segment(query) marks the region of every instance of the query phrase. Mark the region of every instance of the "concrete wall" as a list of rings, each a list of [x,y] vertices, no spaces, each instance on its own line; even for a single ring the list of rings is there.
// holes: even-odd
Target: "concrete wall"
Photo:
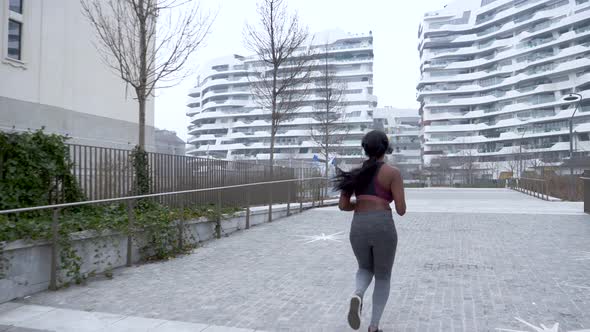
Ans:
[[[20,240],[7,243],[3,253],[4,258],[8,258],[8,266],[5,279],[0,279],[0,303],[39,292],[47,289],[49,285],[50,269],[50,245],[42,242],[33,243]],[[87,274],[91,272],[101,273],[109,269],[125,266],[127,254],[127,235],[113,232],[104,233],[99,236],[91,232],[80,232],[72,235],[74,247],[82,260],[81,274]],[[200,242],[208,241],[215,237],[215,223],[203,219],[186,222],[187,235],[185,238]],[[246,228],[246,221],[245,212],[241,212],[226,220],[222,221],[222,235],[227,235]],[[253,226],[268,222],[268,207],[256,207],[251,209],[250,220],[250,225]],[[273,209],[273,219],[279,219],[287,215],[286,205],[275,205]],[[133,252],[134,263],[140,262],[139,246],[135,245]],[[291,204],[291,213],[299,212],[299,204]],[[311,207],[311,203],[304,203],[305,208]],[[141,235],[138,240],[141,246]]]
[[[16,126],[17,129],[38,128],[39,124],[47,126],[48,131],[57,132],[79,131],[79,135],[83,135],[86,130],[90,130],[95,137],[94,131],[103,130],[103,140],[120,140],[127,141],[131,138],[137,139],[137,130],[122,134],[128,123],[138,123],[137,103],[134,99],[134,94],[111,69],[104,64],[93,44],[97,44],[94,32],[82,14],[79,0],[25,1],[23,17],[22,61],[15,61],[7,58],[8,0],[0,0],[0,83],[0,96],[5,100],[0,103],[0,126],[7,127]],[[154,103],[152,99],[147,106],[146,122],[148,126],[154,127]],[[86,114],[89,119],[100,117],[121,121],[108,123],[104,121],[93,122],[81,120]],[[10,100],[26,102],[21,104]],[[35,122],[36,126],[31,126],[31,121]],[[37,108],[28,105],[37,104]]]
[[[157,129],[155,132],[155,152],[160,153],[166,154],[181,155],[185,155],[186,151],[186,143],[176,135],[176,132],[167,130],[163,130]]]
[[[45,132],[66,135],[71,138],[68,143],[126,149],[132,149],[138,142],[138,124],[134,122],[124,121],[96,115],[69,110],[57,107],[24,101],[0,96],[0,131],[12,131],[36,130],[45,127]],[[146,147],[148,151],[156,152],[155,133],[156,128],[150,126],[146,127]]]

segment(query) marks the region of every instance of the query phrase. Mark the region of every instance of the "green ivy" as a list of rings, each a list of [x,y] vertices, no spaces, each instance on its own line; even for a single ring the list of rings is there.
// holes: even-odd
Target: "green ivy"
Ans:
[[[80,201],[84,198],[71,171],[72,166],[69,156],[69,149],[65,143],[67,138],[63,136],[52,134],[45,134],[42,129],[32,132],[0,132],[0,210],[11,209],[60,203]],[[41,240],[49,238],[50,222],[51,218],[46,212],[32,212],[9,216],[0,215],[0,278],[3,278],[8,266],[8,260],[3,254],[4,242],[19,239]]]
[[[129,229],[127,206],[123,204],[73,207],[61,210],[59,216],[60,284],[67,285],[64,279],[80,283],[87,277],[81,273],[82,260],[74,248],[71,237],[72,232],[91,231],[99,235],[106,231],[114,231],[134,235],[141,233],[144,240],[140,247],[144,260],[167,259],[186,252],[194,247],[197,241],[190,238],[190,232],[184,231],[183,241],[180,241],[181,228],[176,221],[205,217],[209,220],[219,221],[222,215],[232,214],[239,210],[235,208],[223,208],[220,212],[214,205],[179,209],[165,206],[148,199],[141,199],[134,208],[135,221],[133,229]],[[0,133],[0,210],[78,201],[82,201],[84,198],[71,171],[73,166],[70,161],[65,137],[51,134],[45,134],[40,130],[35,132],[17,133]],[[0,279],[4,277],[10,261],[2,253],[7,242],[18,240],[51,240],[52,210],[43,210],[35,213],[21,213],[17,215],[0,215]],[[135,171],[134,194],[150,194],[151,183],[147,153],[137,146],[132,153],[131,158]],[[94,258],[103,259],[100,247]]]
[[[145,241],[139,245],[143,260],[148,261],[168,259],[188,252],[196,246],[196,240],[190,236],[189,231],[184,231],[184,242],[181,247],[179,239],[180,230],[176,221],[203,218],[214,221],[219,219],[221,215],[232,215],[241,209],[228,207],[223,208],[219,211],[213,206],[182,208],[171,208],[144,199],[143,204],[139,204],[134,208],[135,220],[134,230],[129,229],[127,208],[125,204],[113,204],[100,206],[71,208],[61,211],[59,223],[60,227],[60,239],[59,243],[61,264],[60,268],[64,277],[77,283],[81,282],[87,277],[81,273],[82,260],[73,246],[70,234],[82,231],[91,231],[98,234],[108,231],[115,231],[135,235],[140,233]],[[51,213],[45,212],[35,215],[21,216],[18,220],[0,215],[0,250],[3,243],[18,240],[51,240]],[[8,261],[0,254],[0,279],[7,268]],[[60,284],[67,285],[61,278]],[[95,258],[101,259],[98,252]],[[134,237],[138,244],[138,239]]]
[[[134,193],[137,195],[149,194],[151,186],[151,181],[149,173],[149,167],[148,154],[143,148],[139,146],[135,146],[131,154],[131,160],[134,170],[135,178],[134,189]]]
[[[12,133],[0,131],[0,210],[53,204],[58,203],[79,201],[83,199],[82,194],[71,171],[72,165],[69,158],[69,149],[65,143],[66,137],[53,134],[45,134],[41,129],[34,132]]]

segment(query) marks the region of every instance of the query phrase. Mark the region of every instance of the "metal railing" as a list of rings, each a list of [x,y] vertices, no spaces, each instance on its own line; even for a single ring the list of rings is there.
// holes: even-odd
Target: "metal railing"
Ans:
[[[249,183],[270,181],[270,166],[266,164],[237,161],[231,161],[176,155],[172,155],[148,152],[148,169],[150,181],[150,193],[173,192],[194,189],[228,186]],[[72,165],[72,172],[86,200],[93,200],[113,198],[128,196],[134,193],[135,175],[132,158],[132,151],[119,149],[81,145],[69,144],[69,160]],[[302,169],[274,166],[272,180],[282,180],[315,176],[320,174],[310,168]],[[202,205],[216,200],[212,197],[206,193],[201,193],[192,198]],[[174,204],[173,199],[169,199],[165,204]],[[233,200],[238,201],[243,197],[235,196]]]
[[[545,200],[549,201],[549,194],[548,185],[547,181],[542,179],[526,178],[521,178],[517,179],[513,179],[509,181],[509,187],[514,190]]]
[[[590,177],[583,177],[579,178],[584,182],[584,212],[589,213],[590,215]]]
[[[261,205],[253,203],[265,199],[269,207],[268,212],[268,222],[272,221],[272,204],[287,203],[286,214],[290,216],[292,203],[296,203],[300,212],[304,209],[304,203],[311,203],[312,207],[323,205],[325,192],[324,188],[326,179],[322,177],[310,177],[312,178],[290,179],[242,184],[159,193],[115,198],[99,199],[87,201],[4,210],[0,210],[0,215],[10,215],[35,211],[52,210],[50,245],[51,249],[50,276],[49,289],[53,290],[57,289],[58,268],[60,253],[59,249],[60,211],[67,208],[112,203],[125,203],[127,207],[127,218],[128,224],[126,265],[131,266],[133,262],[133,234],[142,231],[134,227],[135,215],[134,207],[139,200],[152,199],[159,201],[173,201],[178,203],[181,208],[190,207],[186,204],[198,204],[193,200],[189,198],[196,194],[211,193],[216,197],[215,204],[217,211],[215,223],[215,238],[221,238],[222,207],[232,203],[224,199],[236,195],[243,197],[245,203],[242,207],[245,211],[245,228],[250,229],[250,215],[252,206]],[[179,228],[178,242],[182,243],[184,237],[183,232],[185,220],[181,217],[176,223],[169,226]],[[279,194],[280,199],[275,198],[274,193]]]

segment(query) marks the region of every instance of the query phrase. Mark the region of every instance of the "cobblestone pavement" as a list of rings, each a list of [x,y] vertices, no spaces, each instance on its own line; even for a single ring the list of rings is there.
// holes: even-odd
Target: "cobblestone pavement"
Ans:
[[[383,331],[496,331],[500,328],[521,331],[536,331],[516,318],[537,326],[544,324],[549,329],[540,331],[570,331],[590,329],[590,216],[582,214],[580,205],[556,202],[546,202],[507,190],[422,189],[408,191],[409,214],[395,218],[399,237],[398,251],[393,273],[390,299],[382,320]],[[189,255],[173,260],[116,270],[114,280],[94,280],[83,286],[39,294],[24,301],[30,304],[125,315],[272,331],[349,331],[345,318],[348,300],[353,288],[356,265],[348,240],[351,215],[331,207],[310,211],[242,232],[221,240],[209,242]],[[364,322],[369,320],[371,291],[365,297]]]

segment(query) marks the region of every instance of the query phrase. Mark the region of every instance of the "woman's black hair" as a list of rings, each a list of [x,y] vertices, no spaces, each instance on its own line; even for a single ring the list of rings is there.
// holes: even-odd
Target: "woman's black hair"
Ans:
[[[347,172],[337,168],[334,180],[334,189],[345,193],[351,195],[356,192],[362,191],[370,182],[374,176],[378,168],[378,164],[377,162],[385,153],[389,154],[392,152],[392,148],[389,143],[387,136],[384,132],[377,130],[373,130],[365,135],[362,140],[362,146],[366,155],[370,158],[359,167]]]

